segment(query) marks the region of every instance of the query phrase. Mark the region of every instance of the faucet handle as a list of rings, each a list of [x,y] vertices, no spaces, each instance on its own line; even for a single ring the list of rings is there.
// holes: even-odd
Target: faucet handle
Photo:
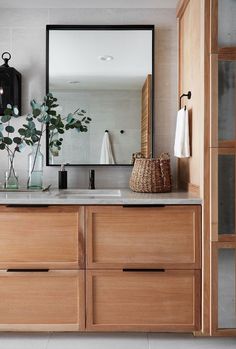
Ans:
[[[89,179],[89,189],[95,189],[95,170],[93,169],[90,170]]]

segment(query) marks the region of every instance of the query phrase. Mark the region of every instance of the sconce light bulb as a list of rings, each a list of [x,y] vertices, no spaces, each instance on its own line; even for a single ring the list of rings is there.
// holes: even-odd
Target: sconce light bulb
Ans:
[[[2,87],[0,87],[0,93],[2,96],[4,92]]]

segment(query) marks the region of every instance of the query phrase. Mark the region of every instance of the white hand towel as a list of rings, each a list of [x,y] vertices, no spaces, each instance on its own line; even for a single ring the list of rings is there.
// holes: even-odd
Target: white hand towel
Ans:
[[[176,130],[175,137],[174,151],[174,155],[179,158],[185,158],[190,157],[189,133],[189,123],[188,110],[184,108],[182,108],[182,109],[178,111],[177,116]]]
[[[113,155],[111,146],[108,132],[105,132],[102,143],[100,159],[100,164],[115,164],[114,158]]]

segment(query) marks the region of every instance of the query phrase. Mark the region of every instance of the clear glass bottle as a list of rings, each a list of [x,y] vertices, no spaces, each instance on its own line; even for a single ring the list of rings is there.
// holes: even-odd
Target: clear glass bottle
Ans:
[[[32,189],[39,190],[43,188],[43,163],[44,157],[40,150],[40,145],[36,143],[32,147],[32,151],[28,156],[28,176],[27,187],[28,189]]]
[[[16,171],[15,173],[14,162],[14,158],[11,156],[9,156],[8,161],[9,162],[8,169],[5,174],[5,186],[4,184],[5,189],[14,190],[18,189],[19,188],[18,177]]]

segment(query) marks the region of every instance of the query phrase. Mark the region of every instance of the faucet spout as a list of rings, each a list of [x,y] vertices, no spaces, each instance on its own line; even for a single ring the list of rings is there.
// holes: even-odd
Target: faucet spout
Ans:
[[[93,170],[90,170],[89,179],[89,189],[95,189],[95,170],[91,169]]]

